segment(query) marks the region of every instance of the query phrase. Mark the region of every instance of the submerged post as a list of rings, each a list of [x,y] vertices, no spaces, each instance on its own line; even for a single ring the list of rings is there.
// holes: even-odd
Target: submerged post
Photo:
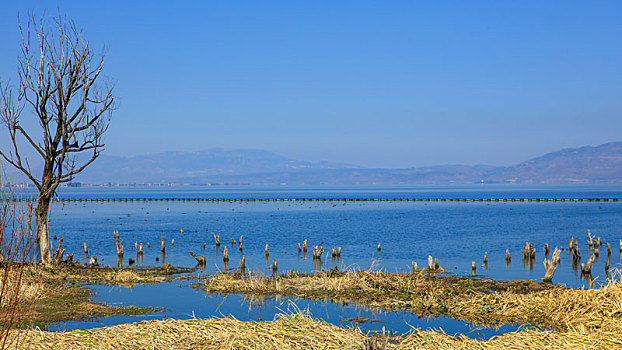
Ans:
[[[265,248],[265,254],[266,260],[269,256],[269,252],[268,247],[269,249],[269,245],[270,244],[266,243]]]
[[[380,254],[381,250],[381,243],[379,242],[377,248],[377,250]]]
[[[240,270],[242,274],[245,274],[245,262],[246,258],[244,254],[240,262]]]
[[[545,257],[548,258],[550,250],[549,249],[549,244],[547,243],[545,243]]]
[[[508,266],[511,261],[511,256],[508,249],[506,249],[506,254],[505,258],[507,265],[508,263]]]
[[[411,264],[412,264],[412,271],[413,273],[417,271],[418,269],[417,263],[413,261]]]
[[[306,254],[307,252],[307,242],[306,238],[303,242],[303,253]],[[621,248],[622,246],[622,239],[621,241]],[[622,247],[621,250],[622,252]]]
[[[486,251],[485,253],[483,262],[486,266],[488,263],[488,255]]]
[[[272,269],[273,273],[273,274],[276,278],[278,270],[277,266],[277,262],[276,259],[273,259]]]
[[[472,274],[475,275],[476,273],[476,262],[474,261],[472,261]]]
[[[164,253],[165,251],[165,241],[164,236],[161,236],[161,252]]]
[[[229,260],[227,247],[225,245],[223,253],[223,260],[224,262],[228,262]]]
[[[434,266],[434,261],[432,256],[430,254],[428,257],[428,268],[429,270],[433,270]]]

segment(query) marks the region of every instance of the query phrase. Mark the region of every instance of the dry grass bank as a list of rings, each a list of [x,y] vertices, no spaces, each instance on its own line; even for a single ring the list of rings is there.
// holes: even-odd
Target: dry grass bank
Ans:
[[[239,278],[231,274],[220,274],[206,280],[202,288],[211,293],[240,293],[254,295],[298,296],[316,299],[329,298],[334,301],[353,301],[367,306],[396,310],[410,310],[422,316],[442,314],[486,326],[494,326],[511,323],[535,325],[561,331],[578,328],[610,330],[622,330],[622,284],[619,279],[599,289],[573,289],[530,281],[502,282],[430,275],[422,273],[409,273],[403,274],[365,271],[349,272],[330,271],[325,273],[284,275],[277,278]]]
[[[229,318],[220,319],[148,321],[96,329],[57,333],[35,330],[21,331],[19,344],[13,348],[26,349],[362,349],[366,341],[382,345],[382,339],[368,337],[358,329],[344,329],[303,315],[279,315],[275,321],[265,322],[244,322]],[[484,342],[463,337],[452,337],[439,332],[414,330],[405,336],[388,338],[387,349],[582,349],[612,349],[622,347],[622,337],[620,333],[601,330],[574,329],[564,332],[523,331],[510,333]],[[10,336],[14,337],[18,334],[14,330]]]

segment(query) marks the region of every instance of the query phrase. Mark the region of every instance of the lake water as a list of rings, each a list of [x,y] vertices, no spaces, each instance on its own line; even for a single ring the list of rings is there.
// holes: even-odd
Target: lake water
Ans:
[[[280,272],[291,270],[306,272],[337,267],[341,269],[369,269],[396,272],[410,271],[412,260],[424,267],[429,254],[438,259],[442,268],[457,275],[471,275],[471,261],[477,262],[477,276],[501,280],[534,279],[543,277],[544,244],[548,242],[552,251],[556,246],[565,249],[553,281],[573,287],[590,285],[572,268],[567,247],[571,237],[578,238],[583,261],[588,259],[587,230],[612,246],[610,275],[620,266],[619,241],[622,237],[622,202],[347,202],[336,200],[325,202],[296,201],[290,202],[176,202],[172,201],[102,202],[70,202],[54,204],[50,228],[52,235],[64,234],[64,245],[68,252],[75,252],[77,257],[83,257],[83,242],[88,244],[90,254],[97,254],[101,264],[115,266],[117,262],[113,231],[118,230],[125,245],[125,266],[130,258],[136,258],[133,242],[144,243],[145,251],[139,265],[156,266],[166,262],[176,266],[193,267],[197,263],[188,253],[192,251],[207,258],[207,266],[199,272],[214,273],[224,270],[222,251],[226,245],[229,250],[229,268],[236,268],[241,257],[245,254],[248,268],[269,275],[264,254],[265,243],[269,243],[270,261],[277,259]],[[128,187],[62,188],[61,198],[299,198],[618,198],[622,198],[622,186],[459,186],[311,188],[265,187],[180,186],[176,187]],[[342,247],[341,259],[334,260],[326,255],[321,266],[314,264],[310,250],[307,256],[298,253],[297,244],[307,239],[309,246]],[[604,267],[607,253],[604,245],[591,273],[598,284],[608,279]],[[528,240],[537,249],[534,264],[524,264],[520,251]],[[229,244],[231,238],[238,239],[243,234],[244,252]],[[220,235],[222,246],[216,250],[211,232]],[[166,241],[166,254],[163,259],[159,248],[162,235]],[[506,266],[505,249],[512,253],[512,262]],[[486,268],[482,261],[486,251],[489,260]],[[176,312],[192,312],[176,306]],[[376,249],[379,242],[382,247],[380,254]]]

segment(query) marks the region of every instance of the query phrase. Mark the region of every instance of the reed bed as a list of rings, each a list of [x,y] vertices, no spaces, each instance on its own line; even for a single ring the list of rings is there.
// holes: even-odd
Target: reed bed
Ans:
[[[237,293],[263,295],[297,296],[314,299],[329,298],[334,301],[352,301],[366,306],[395,310],[410,310],[421,316],[446,315],[484,326],[497,326],[510,323],[517,323],[540,326],[560,331],[581,327],[588,329],[617,330],[622,331],[622,283],[617,279],[598,289],[569,289],[564,287],[534,282],[501,282],[429,275],[424,273],[409,273],[403,274],[365,271],[347,272],[328,272],[304,275],[292,274],[274,278],[257,277],[249,278],[240,278],[227,274],[220,274],[206,280],[203,288],[210,293]]]
[[[276,316],[274,321],[262,322],[243,322],[233,318],[147,321],[95,329],[56,333],[37,330],[12,331],[10,337],[17,337],[19,332],[19,343],[12,347],[22,349],[362,349],[366,342],[381,344],[382,340],[364,333],[359,328],[341,328],[316,319],[306,314],[297,313],[288,315],[281,314]],[[405,336],[390,337],[386,349],[591,349],[610,349],[622,347],[622,337],[620,332],[598,330],[572,329],[565,332],[522,330],[495,337],[487,341],[471,339],[462,335],[454,337],[439,331],[414,329]]]
[[[364,334],[359,330],[341,328],[301,314],[278,315],[274,321],[266,322],[243,322],[233,318],[148,321],[95,329],[56,333],[37,330],[21,331],[19,349],[192,349],[360,349],[365,338]]]

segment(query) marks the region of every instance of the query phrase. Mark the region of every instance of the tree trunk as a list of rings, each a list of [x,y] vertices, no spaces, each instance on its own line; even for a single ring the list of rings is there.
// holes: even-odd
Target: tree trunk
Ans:
[[[50,248],[49,233],[48,226],[48,222],[50,206],[52,198],[47,196],[40,196],[38,200],[36,211],[37,240],[40,249],[41,257],[41,262],[47,265],[52,265],[52,258]]]

